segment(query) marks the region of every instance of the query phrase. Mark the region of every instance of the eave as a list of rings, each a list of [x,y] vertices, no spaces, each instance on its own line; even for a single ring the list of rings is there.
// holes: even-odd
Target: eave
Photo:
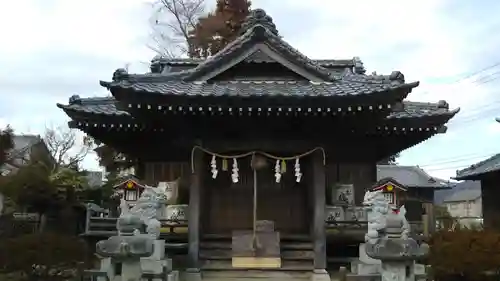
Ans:
[[[458,113],[459,109],[449,110],[447,104],[441,102],[436,104],[426,103],[404,102],[402,108],[395,110],[381,123],[376,126],[376,130],[381,131],[395,132],[406,131],[439,131],[452,117]],[[118,103],[112,98],[98,98],[82,99],[78,97],[72,97],[68,105],[57,104],[57,106],[63,109],[70,118],[81,123],[92,123],[99,126],[109,123],[124,124],[134,124],[131,126],[137,128],[139,124],[145,122],[141,119],[136,119],[128,112],[117,107]],[[187,107],[178,112],[184,114],[226,115],[231,116],[246,116],[250,114],[261,115],[255,108],[253,111],[236,109],[233,111],[223,110],[220,108],[211,107],[203,108]],[[323,108],[304,108],[302,114],[314,116],[324,116],[326,117],[342,113],[343,112],[337,110],[333,111],[323,110]],[[288,109],[283,108],[266,108],[262,113],[268,116],[284,116],[288,115]],[[169,111],[179,110],[179,108],[167,107],[162,110]],[[358,108],[347,108],[345,112],[352,111],[357,112]],[[289,113],[298,114],[295,110]]]
[[[480,180],[486,177],[490,174],[500,172],[500,153],[492,156],[484,160],[470,166],[464,169],[456,171],[457,175],[454,179],[457,180]]]

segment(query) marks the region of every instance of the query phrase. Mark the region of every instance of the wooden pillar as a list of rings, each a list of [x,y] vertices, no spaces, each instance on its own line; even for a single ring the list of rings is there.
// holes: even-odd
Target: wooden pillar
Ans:
[[[325,169],[323,161],[323,155],[318,151],[312,155],[313,189],[313,202],[314,206],[313,231],[314,255],[314,270],[322,270],[326,269],[326,243],[325,220],[325,200],[326,192]]]
[[[196,271],[200,269],[199,260],[200,226],[201,189],[203,170],[204,169],[202,161],[204,152],[197,150],[193,158],[194,169],[195,169],[191,179],[189,194],[188,225],[188,268],[192,271]]]
[[[428,226],[428,230],[430,234],[434,233],[436,229],[436,220],[434,208],[434,204],[432,203],[425,203],[424,206],[428,221],[429,225]]]

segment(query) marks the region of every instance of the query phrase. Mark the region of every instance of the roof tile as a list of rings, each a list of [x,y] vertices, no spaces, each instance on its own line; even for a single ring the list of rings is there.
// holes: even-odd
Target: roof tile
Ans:
[[[184,82],[182,81],[162,81],[161,77],[150,76],[149,79],[144,78],[134,81],[103,82],[101,84],[109,88],[117,88],[132,89],[135,91],[169,95],[204,96],[292,96],[300,97],[307,96],[346,96],[377,93],[380,92],[392,91],[398,89],[411,89],[418,86],[418,82],[408,83],[383,83],[374,79],[370,80],[369,78],[357,81],[341,80],[334,82],[284,81],[223,81],[211,83]]]

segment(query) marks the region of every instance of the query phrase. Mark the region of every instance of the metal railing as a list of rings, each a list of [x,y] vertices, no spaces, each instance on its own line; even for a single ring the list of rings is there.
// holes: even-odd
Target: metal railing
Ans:
[[[94,217],[88,216],[85,229],[85,234],[102,235],[113,235],[117,233],[116,226],[117,222],[117,218],[107,217]],[[171,234],[182,233],[186,233],[188,224],[186,220],[160,220],[162,227],[162,233]]]

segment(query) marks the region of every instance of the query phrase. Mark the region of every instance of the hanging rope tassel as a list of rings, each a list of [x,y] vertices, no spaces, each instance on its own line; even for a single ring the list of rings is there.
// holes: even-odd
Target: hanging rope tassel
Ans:
[[[231,175],[233,183],[238,183],[239,181],[239,170],[237,160],[236,158],[233,158],[233,162],[232,175]]]
[[[299,159],[300,158],[296,158],[295,165],[295,172],[296,182],[300,182],[301,180],[302,175],[301,170]]]
[[[210,165],[211,163],[211,168],[212,178],[215,179],[217,177],[218,173],[216,160],[216,156],[214,155],[213,154],[211,162]]]
[[[280,183],[281,179],[281,171],[280,160],[276,160],[275,169],[275,175],[276,183]]]

